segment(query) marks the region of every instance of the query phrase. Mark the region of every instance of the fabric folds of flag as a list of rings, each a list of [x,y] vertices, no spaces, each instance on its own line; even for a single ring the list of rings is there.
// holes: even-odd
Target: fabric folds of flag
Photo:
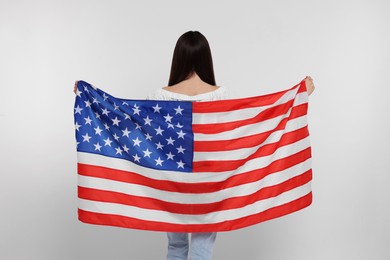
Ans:
[[[307,121],[308,99],[304,80],[287,90],[267,95],[247,98],[202,102],[146,100],[133,100],[116,98],[84,81],[78,81],[74,111],[78,165],[78,212],[79,220],[86,223],[147,230],[175,232],[210,232],[234,230],[286,215],[309,206],[312,201],[311,182],[312,178],[311,161],[311,151]]]

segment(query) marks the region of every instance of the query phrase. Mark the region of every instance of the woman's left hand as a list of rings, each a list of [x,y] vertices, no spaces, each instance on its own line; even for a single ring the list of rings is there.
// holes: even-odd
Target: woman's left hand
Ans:
[[[73,92],[76,94],[78,81],[75,81]]]
[[[313,80],[310,76],[306,76],[305,79],[306,88],[309,96],[310,95],[311,95],[314,90],[315,90],[315,86],[314,85]]]

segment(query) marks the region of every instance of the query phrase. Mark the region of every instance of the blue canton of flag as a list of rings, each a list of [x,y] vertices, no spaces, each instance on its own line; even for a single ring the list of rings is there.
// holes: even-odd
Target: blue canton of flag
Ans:
[[[124,159],[145,167],[156,169],[192,172],[193,151],[192,106],[191,102],[181,101],[131,100],[117,99],[83,81],[79,81],[76,95],[75,112],[75,120],[77,151],[97,154]]]

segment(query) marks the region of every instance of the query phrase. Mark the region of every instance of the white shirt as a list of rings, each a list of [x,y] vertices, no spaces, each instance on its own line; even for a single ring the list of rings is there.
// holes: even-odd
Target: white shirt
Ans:
[[[219,87],[219,88],[213,91],[196,95],[192,95],[192,96],[184,94],[177,93],[166,90],[162,88],[158,89],[149,95],[148,95],[147,99],[154,100],[172,100],[193,101],[208,101],[226,99],[226,89],[223,87]]]

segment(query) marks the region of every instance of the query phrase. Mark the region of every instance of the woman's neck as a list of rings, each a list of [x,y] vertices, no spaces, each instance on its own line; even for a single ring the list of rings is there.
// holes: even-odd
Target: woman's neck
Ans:
[[[211,85],[201,80],[201,78],[194,72],[189,78],[178,83],[172,86],[166,87],[163,89],[178,93],[189,95],[195,95],[210,92],[215,90],[219,88],[216,86]]]
[[[190,77],[178,83],[177,85],[181,85],[185,86],[187,85],[191,87],[201,86],[208,85],[208,84],[201,80],[201,78],[194,72]]]

